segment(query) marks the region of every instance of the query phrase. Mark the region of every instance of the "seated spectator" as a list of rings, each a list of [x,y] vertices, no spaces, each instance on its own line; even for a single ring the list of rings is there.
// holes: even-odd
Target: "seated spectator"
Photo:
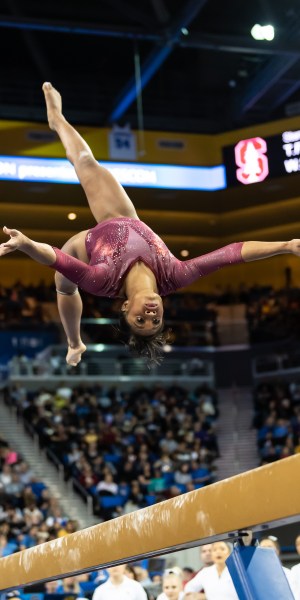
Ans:
[[[9,541],[7,536],[3,534],[0,534],[0,557],[4,557],[8,556],[12,554],[18,550],[18,546],[15,542],[11,542]]]
[[[24,517],[27,527],[31,527],[33,525],[39,525],[43,520],[43,514],[38,508],[36,503],[35,502],[31,502],[28,506],[25,507],[24,512]]]
[[[136,509],[145,507],[147,504],[146,498],[144,493],[143,492],[139,483],[137,480],[133,480],[131,483],[128,495],[127,501],[125,505],[125,513],[126,511],[126,506],[128,502]]]
[[[63,579],[60,584],[57,585],[56,592],[58,594],[76,594],[77,598],[81,598],[85,596],[80,586],[80,581],[87,581],[88,575],[84,574],[79,576],[70,576]]]
[[[174,479],[175,483],[182,484],[184,485],[188,483],[192,482],[192,476],[190,471],[190,467],[189,463],[184,463],[179,466],[179,469],[176,470],[174,474]]]
[[[0,474],[0,485],[4,488],[11,483],[12,479],[12,469],[10,465],[6,463],[4,464],[3,464],[1,473]]]
[[[98,495],[114,495],[118,494],[118,484],[114,482],[113,476],[112,473],[108,472],[105,475],[103,480],[99,482],[96,486],[96,490],[95,490]]]

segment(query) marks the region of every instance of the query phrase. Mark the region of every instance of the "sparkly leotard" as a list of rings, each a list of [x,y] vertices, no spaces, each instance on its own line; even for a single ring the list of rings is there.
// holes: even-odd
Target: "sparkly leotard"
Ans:
[[[141,261],[152,270],[155,276],[159,295],[165,296],[224,266],[242,262],[241,250],[243,242],[233,243],[215,251],[190,260],[180,261],[171,253],[163,241],[142,221],[136,219],[121,217],[99,223],[86,234],[86,248],[89,259],[89,265],[55,248],[56,260],[52,267],[61,273],[84,290],[95,295],[117,298],[125,277],[130,269],[136,262]]]

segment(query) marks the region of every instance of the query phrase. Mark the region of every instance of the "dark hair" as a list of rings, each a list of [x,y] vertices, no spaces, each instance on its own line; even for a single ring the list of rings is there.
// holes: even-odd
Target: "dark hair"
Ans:
[[[123,312],[121,312],[119,318],[119,325],[118,332],[122,340],[128,346],[130,351],[133,355],[145,358],[148,366],[150,368],[161,363],[163,359],[163,346],[167,343],[171,343],[173,338],[172,333],[170,329],[163,331],[163,323],[160,330],[153,335],[148,336],[144,336],[133,333],[131,328],[127,321]]]
[[[133,575],[134,580],[137,580],[137,577],[134,567],[129,564],[126,564],[125,568],[127,571]]]

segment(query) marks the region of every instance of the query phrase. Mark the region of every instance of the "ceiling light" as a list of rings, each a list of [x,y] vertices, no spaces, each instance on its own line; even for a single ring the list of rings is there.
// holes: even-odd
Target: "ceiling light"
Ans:
[[[184,249],[180,251],[181,256],[185,257],[189,256],[189,251],[186,249]]]
[[[265,38],[267,41],[271,41],[274,39],[275,35],[275,31],[273,26],[271,25],[267,25],[263,27]]]
[[[183,27],[181,29],[181,33],[186,36],[189,35],[189,30],[187,28]]]
[[[77,214],[73,212],[69,212],[67,216],[69,220],[75,220],[77,218]]]
[[[275,35],[275,31],[273,26],[269,24],[263,26],[259,24],[255,24],[251,29],[251,33],[252,37],[256,40],[262,40],[271,41],[274,39]]]

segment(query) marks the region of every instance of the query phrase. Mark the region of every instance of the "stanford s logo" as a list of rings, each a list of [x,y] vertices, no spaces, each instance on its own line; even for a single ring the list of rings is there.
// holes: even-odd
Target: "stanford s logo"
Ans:
[[[239,181],[245,185],[263,181],[269,175],[268,159],[266,155],[267,149],[267,145],[265,140],[259,137],[256,137],[240,141],[235,147],[235,157],[236,165],[239,167],[236,172],[236,176]]]

